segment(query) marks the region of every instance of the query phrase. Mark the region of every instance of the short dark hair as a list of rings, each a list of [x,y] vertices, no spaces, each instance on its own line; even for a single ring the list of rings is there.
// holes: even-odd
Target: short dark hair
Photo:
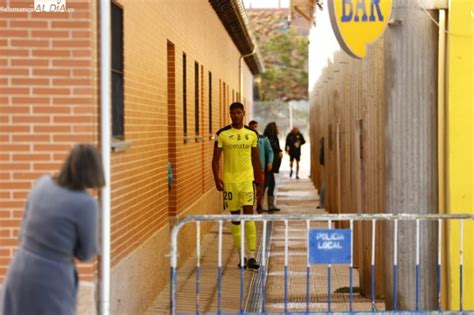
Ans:
[[[56,178],[56,182],[63,187],[74,190],[84,190],[90,188],[99,188],[105,185],[104,175],[102,162],[100,154],[96,147],[90,144],[76,144],[71,150],[68,156],[64,162],[61,170]]]
[[[235,109],[242,109],[240,110],[244,111],[244,105],[242,103],[238,102],[235,102],[230,105],[230,110]]]
[[[249,122],[249,126],[254,124],[258,124],[258,122],[254,120],[252,120]]]

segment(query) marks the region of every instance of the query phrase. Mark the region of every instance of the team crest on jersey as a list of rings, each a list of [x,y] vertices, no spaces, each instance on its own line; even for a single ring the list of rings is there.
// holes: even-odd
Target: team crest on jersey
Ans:
[[[249,140],[249,135],[246,134],[245,137],[246,140]]]

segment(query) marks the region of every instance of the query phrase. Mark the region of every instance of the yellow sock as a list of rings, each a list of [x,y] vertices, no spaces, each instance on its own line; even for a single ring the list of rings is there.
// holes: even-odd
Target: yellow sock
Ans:
[[[255,258],[256,240],[256,226],[254,221],[246,221],[245,224],[245,230],[247,242],[248,244],[249,258]]]
[[[240,256],[241,242],[241,226],[239,223],[238,225],[231,223],[231,232],[233,237],[234,243],[234,245],[237,250],[239,250],[239,254]]]

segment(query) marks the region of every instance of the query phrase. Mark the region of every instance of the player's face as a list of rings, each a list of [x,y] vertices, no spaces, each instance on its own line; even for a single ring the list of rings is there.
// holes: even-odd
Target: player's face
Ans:
[[[258,131],[258,124],[252,124],[251,123],[250,128],[256,131]]]
[[[245,113],[242,109],[236,108],[238,109],[231,109],[230,112],[231,119],[233,124],[235,125],[239,125],[243,122],[243,118],[245,114]]]

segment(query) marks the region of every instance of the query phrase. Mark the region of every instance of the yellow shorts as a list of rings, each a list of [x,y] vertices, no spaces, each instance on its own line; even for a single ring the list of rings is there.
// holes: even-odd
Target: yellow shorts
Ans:
[[[254,206],[254,201],[255,195],[253,183],[249,181],[250,182],[236,183],[224,183],[224,200],[225,208],[231,211],[235,211],[239,210],[243,206]]]

